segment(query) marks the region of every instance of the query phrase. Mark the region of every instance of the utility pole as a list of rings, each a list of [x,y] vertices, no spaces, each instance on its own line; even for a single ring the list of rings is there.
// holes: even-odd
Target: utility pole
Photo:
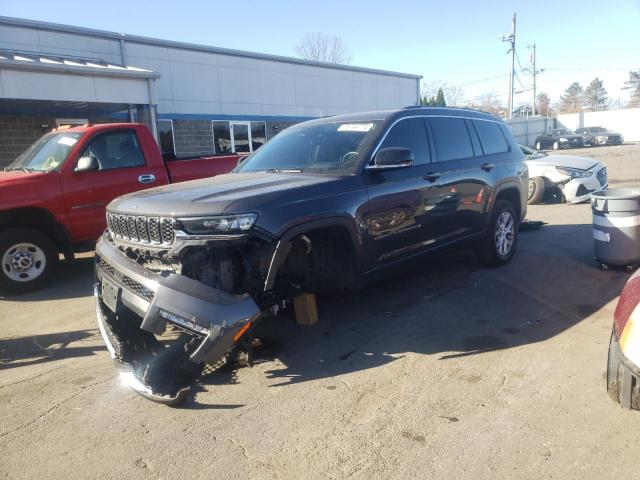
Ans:
[[[508,104],[508,118],[512,118],[513,114],[514,92],[515,59],[515,55],[516,51],[515,49],[516,41],[516,14],[514,11],[512,22],[512,30],[510,35],[506,36],[502,35],[502,41],[510,43],[510,50],[506,53],[511,53],[511,67],[509,79],[509,97]]]
[[[537,74],[536,65],[536,45],[535,42],[532,46],[532,56],[533,78],[533,87],[532,110],[532,116],[536,116],[536,103],[537,99],[536,94],[536,78]]]

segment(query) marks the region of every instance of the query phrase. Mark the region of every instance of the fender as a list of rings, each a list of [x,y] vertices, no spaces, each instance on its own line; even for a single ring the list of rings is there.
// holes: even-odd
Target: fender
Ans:
[[[361,266],[360,253],[362,249],[357,247],[361,242],[361,236],[358,232],[354,222],[347,217],[337,215],[314,220],[297,225],[285,231],[281,236],[277,243],[270,263],[268,272],[265,280],[264,291],[268,291],[273,288],[278,270],[286,258],[289,251],[289,242],[297,236],[317,229],[329,227],[344,227],[347,231],[354,247],[356,266],[356,275],[360,278]]]
[[[521,221],[526,215],[526,204],[525,190],[520,182],[514,179],[509,179],[499,184],[495,188],[487,206],[487,212],[492,213],[496,200],[500,193],[508,189],[515,189],[518,193],[520,206],[518,214],[519,214]],[[490,216],[491,215],[487,215],[487,221]]]

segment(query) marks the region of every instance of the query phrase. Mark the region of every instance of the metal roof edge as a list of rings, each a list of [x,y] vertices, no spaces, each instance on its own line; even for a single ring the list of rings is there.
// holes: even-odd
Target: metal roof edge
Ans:
[[[360,72],[414,79],[418,80],[424,78],[420,75],[411,74],[371,68],[313,61],[284,56],[239,50],[153,38],[75,26],[4,16],[0,16],[0,24],[56,31],[67,33],[73,33],[116,40],[123,40],[137,43],[213,53],[290,63],[326,68]]]
[[[124,78],[139,79],[156,79],[161,77],[158,73],[151,71],[144,72],[118,69],[100,68],[85,66],[77,66],[52,64],[46,64],[34,61],[30,62],[0,59],[0,68],[28,71],[37,71],[49,73],[67,73],[77,75]]]

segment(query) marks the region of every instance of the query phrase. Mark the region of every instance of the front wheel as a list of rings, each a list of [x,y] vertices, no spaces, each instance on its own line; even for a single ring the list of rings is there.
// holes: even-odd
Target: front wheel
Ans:
[[[517,250],[519,220],[512,203],[502,200],[497,200],[494,206],[488,226],[482,241],[477,250],[480,261],[485,264],[491,266],[500,266],[509,262]]]
[[[58,262],[58,254],[57,249],[49,237],[36,230],[19,228],[5,230],[0,233],[0,288],[14,294],[25,293],[36,290],[42,287],[48,282],[55,267]]]
[[[544,197],[545,191],[545,183],[543,177],[533,177],[529,179],[528,188],[528,198],[527,202],[529,205],[541,203]]]
[[[540,141],[537,141],[535,146],[536,150],[540,151],[542,149],[542,145]]]

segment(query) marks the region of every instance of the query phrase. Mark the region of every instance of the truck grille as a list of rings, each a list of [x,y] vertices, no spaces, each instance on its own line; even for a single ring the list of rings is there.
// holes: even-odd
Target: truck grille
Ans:
[[[606,167],[601,169],[597,172],[597,176],[598,180],[599,181],[601,186],[605,186],[606,185],[608,181],[608,177]]]
[[[114,237],[137,243],[154,245],[169,245],[173,244],[175,238],[174,229],[174,220],[170,218],[138,216],[111,213],[107,213],[107,225],[110,232]]]

